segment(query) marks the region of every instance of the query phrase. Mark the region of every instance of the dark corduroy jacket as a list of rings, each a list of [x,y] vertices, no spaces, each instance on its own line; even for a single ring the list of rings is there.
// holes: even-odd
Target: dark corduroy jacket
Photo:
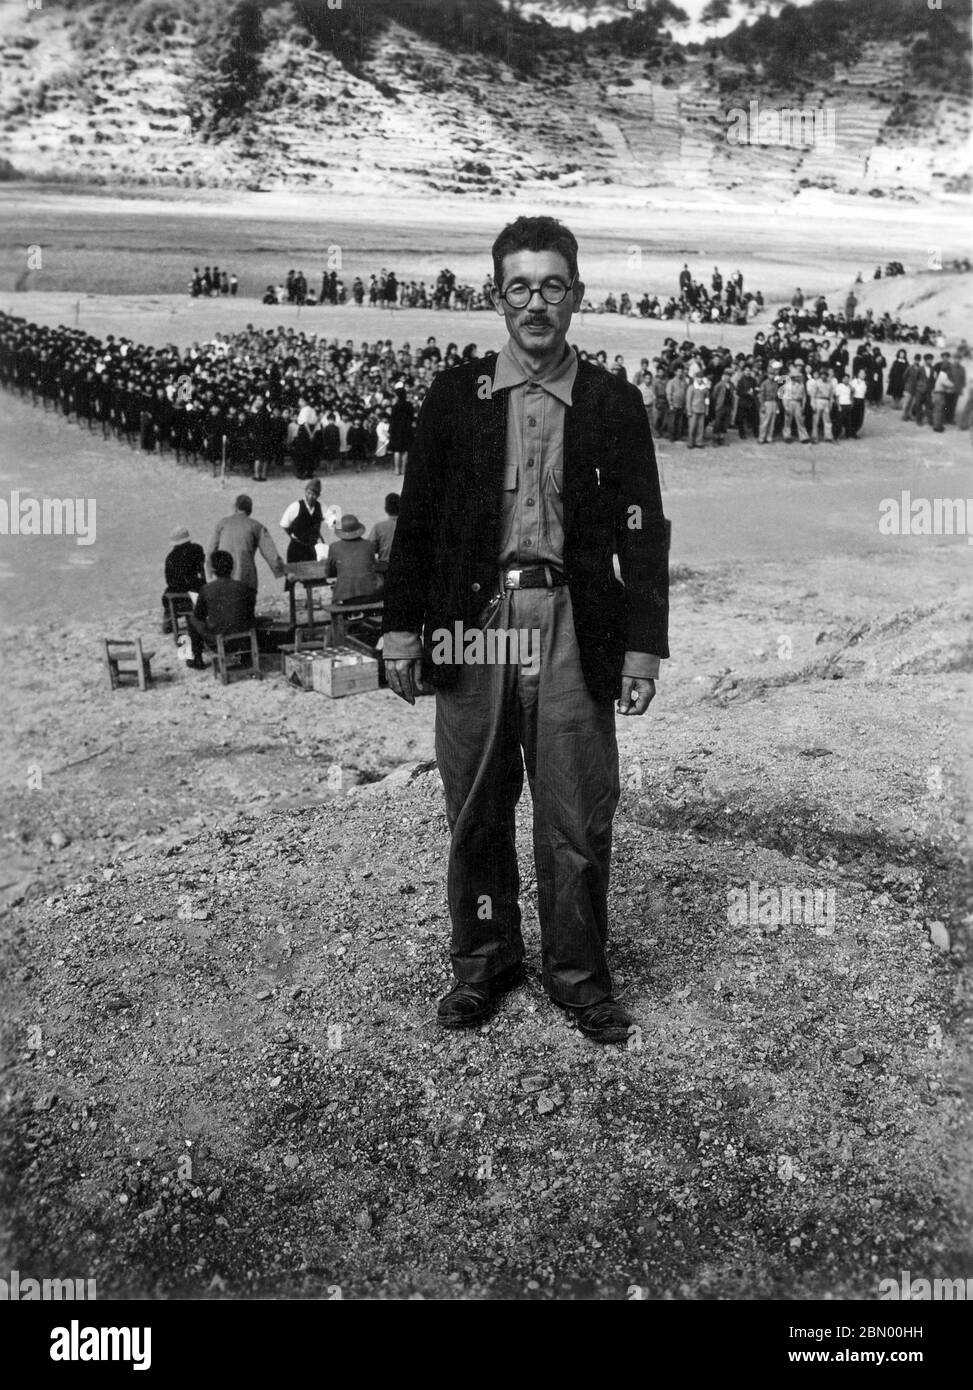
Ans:
[[[565,410],[563,467],[564,565],[586,685],[596,698],[618,698],[625,651],[668,656],[668,524],[664,517],[653,444],[639,390],[598,366],[579,360],[570,409]],[[456,682],[460,666],[432,663],[431,648],[434,630],[476,627],[486,601],[496,592],[509,391],[492,392],[496,352],[444,371],[435,378],[421,409],[405,477],[386,581],[383,631],[423,631],[423,680],[441,688]],[[615,578],[612,556],[617,553],[623,584]]]

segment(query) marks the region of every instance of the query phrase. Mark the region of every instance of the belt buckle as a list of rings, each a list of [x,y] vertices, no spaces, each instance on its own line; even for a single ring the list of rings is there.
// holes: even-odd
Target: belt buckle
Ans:
[[[504,585],[505,588],[519,589],[522,569],[511,569],[505,572]]]

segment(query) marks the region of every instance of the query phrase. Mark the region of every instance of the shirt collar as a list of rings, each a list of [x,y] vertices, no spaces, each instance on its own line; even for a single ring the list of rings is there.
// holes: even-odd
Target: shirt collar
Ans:
[[[533,377],[517,358],[509,338],[498,354],[492,389],[496,391],[517,386],[529,381],[534,382],[568,406],[572,405],[572,390],[578,367],[578,358],[575,350],[568,345],[560,363],[542,377]]]

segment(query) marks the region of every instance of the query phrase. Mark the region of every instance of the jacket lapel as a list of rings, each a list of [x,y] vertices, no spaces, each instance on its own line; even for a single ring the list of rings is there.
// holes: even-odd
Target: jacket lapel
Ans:
[[[472,467],[470,504],[467,510],[467,519],[477,543],[494,543],[494,532],[499,533],[500,499],[506,450],[508,391],[492,392],[492,384],[497,362],[495,353],[475,363],[473,381],[475,429],[471,463]]]
[[[585,484],[585,463],[594,464],[592,442],[585,432],[595,414],[593,407],[597,389],[594,375],[584,362],[579,361],[578,369],[573,386],[571,407],[566,409],[564,417],[564,534],[568,535],[573,526],[574,515]]]
[[[499,493],[506,451],[507,414],[509,390],[493,393],[492,382],[498,360],[495,354],[488,370],[476,373],[476,383],[478,416],[479,456],[477,461],[485,497],[493,497]]]

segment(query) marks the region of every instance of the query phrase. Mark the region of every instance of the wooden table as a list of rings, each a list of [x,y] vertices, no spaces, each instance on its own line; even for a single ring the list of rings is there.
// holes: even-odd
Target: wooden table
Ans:
[[[347,614],[381,614],[384,608],[384,600],[379,598],[375,600],[350,604],[332,605],[324,610],[330,622],[330,647],[341,646],[348,641],[347,628]]]
[[[292,582],[289,592],[290,610],[290,621],[293,627],[297,627],[297,585],[302,585],[305,591],[307,618],[307,626],[314,627],[314,589],[330,585],[333,581],[327,576],[327,562],[308,562],[285,563],[284,570],[286,578]]]

